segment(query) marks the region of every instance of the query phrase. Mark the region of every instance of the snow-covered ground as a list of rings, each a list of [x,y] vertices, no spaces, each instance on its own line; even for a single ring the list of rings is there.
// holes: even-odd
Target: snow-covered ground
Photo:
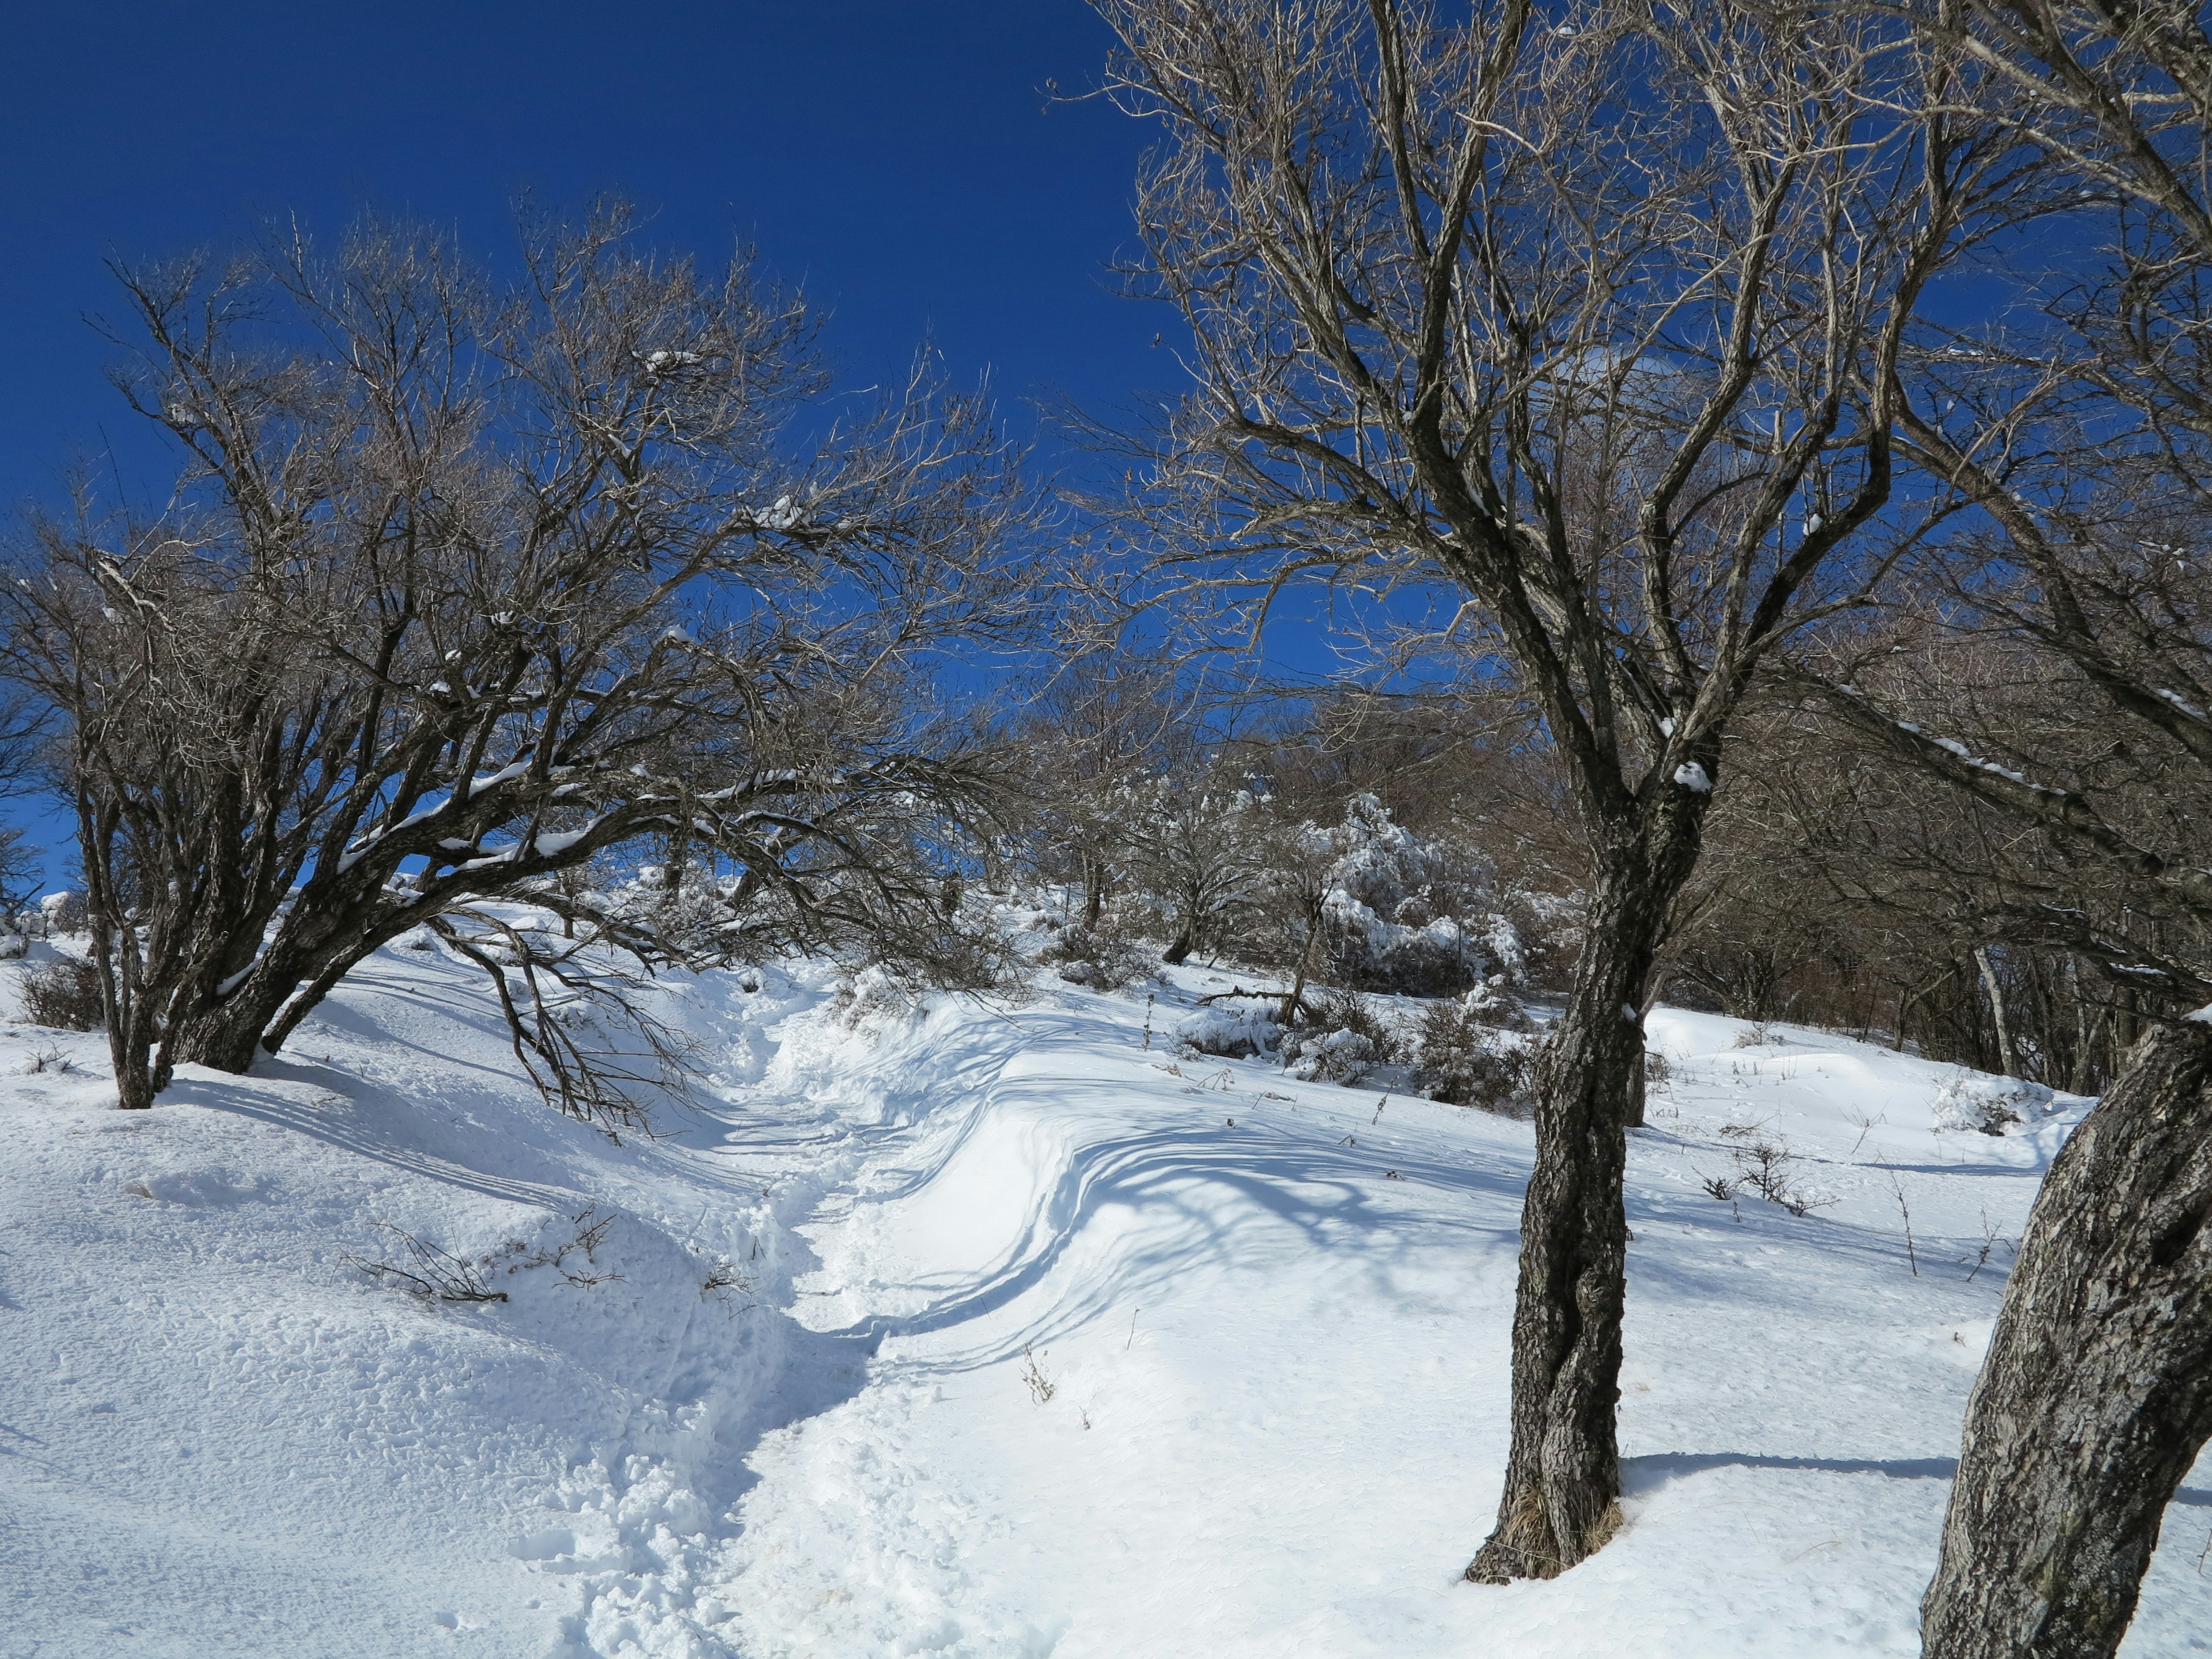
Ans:
[[[1911,1653],[1966,1398],[2037,1178],[2085,1103],[2062,1099],[1996,1138],[1961,1128],[1960,1073],[1829,1035],[1692,1015],[1656,1013],[1649,1040],[1670,1062],[1631,1152],[1632,1285],[1622,1422],[1629,1525],[1601,1555],[1554,1583],[1484,1589],[1457,1580],[1492,1516],[1505,1445],[1506,1346],[1527,1125],[1415,1098],[1291,1080],[1262,1063],[1176,1057],[1176,1005],[1230,981],[1194,969],[1136,994],[1095,994],[1049,981],[1012,1007],[941,998],[920,1014],[841,1011],[820,969],[709,977],[669,988],[709,1080],[661,1140],[620,1146],[550,1114],[524,1086],[472,971],[432,951],[387,951],[249,1079],[189,1071],[152,1114],[115,1113],[96,1037],[0,1025],[0,1656],[956,1656],[1079,1658]],[[2212,1473],[2201,1466],[2170,1511],[2128,1655],[2212,1652]],[[505,1301],[427,1304],[362,1263],[469,1279]],[[1763,1142],[1809,1213],[1705,1185],[1737,1182]]]

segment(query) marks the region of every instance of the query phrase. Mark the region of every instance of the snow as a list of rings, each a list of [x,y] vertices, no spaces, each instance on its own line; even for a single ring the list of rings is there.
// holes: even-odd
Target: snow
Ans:
[[[659,1106],[664,1138],[619,1146],[551,1114],[522,1085],[474,972],[435,947],[386,950],[247,1079],[187,1068],[153,1113],[116,1113],[97,1037],[9,1024],[0,1041],[0,1656],[943,1656],[943,1659],[1911,1654],[1964,1405],[2035,1183],[2087,1103],[2060,1094],[1990,1133],[1946,1127],[1940,1106],[2003,1085],[1832,1034],[1656,1009],[1645,1041],[1668,1062],[1630,1151],[1631,1288],[1622,1418],[1627,1528],[1595,1559],[1555,1582],[1479,1589],[1456,1578],[1490,1522],[1505,1448],[1506,1363],[1527,1124],[1418,1099],[1298,1080],[1261,1059],[1181,1058],[1161,1036],[1232,978],[1194,966],[1116,995],[1041,979],[1025,1003],[840,998],[828,970],[799,965],[667,983],[665,1012],[695,1036],[708,1079],[690,1107]],[[2212,1587],[2196,1563],[2212,1528],[2212,1475],[2201,1465],[2171,1510],[2127,1656],[2212,1651]],[[449,1254],[501,1302],[428,1304],[356,1265],[412,1261],[393,1228]],[[1784,1144],[1813,1212],[1705,1193],[1750,1135]],[[1909,1207],[1920,1272],[1908,1267],[1899,1206]]]

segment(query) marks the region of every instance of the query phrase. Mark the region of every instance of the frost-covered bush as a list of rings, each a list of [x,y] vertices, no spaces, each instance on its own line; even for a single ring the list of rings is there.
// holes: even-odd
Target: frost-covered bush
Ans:
[[[1376,796],[1362,793],[1349,801],[1341,823],[1326,828],[1306,823],[1283,837],[1272,876],[1283,908],[1303,915],[1306,936],[1289,950],[1301,957],[1317,942],[1322,976],[1336,984],[1365,990],[1427,996],[1456,994],[1495,974],[1516,981],[1526,970],[1526,956],[1517,929],[1507,915],[1491,862],[1474,848],[1425,838],[1395,823]]]
[[[1461,999],[1433,1003],[1415,1030],[1413,1073],[1416,1083],[1437,1100],[1499,1112],[1516,1113],[1523,1108],[1530,1086],[1534,1050],[1522,1035],[1529,1024],[1517,1006],[1501,1000],[1492,988],[1485,985]]]
[[[82,893],[73,889],[46,895],[40,902],[40,908],[48,936],[71,934],[83,932],[87,926],[86,902]]]
[[[1977,1132],[2000,1137],[2010,1124],[2034,1120],[2050,1110],[2054,1091],[2041,1084],[2011,1078],[1962,1073],[1940,1087],[1930,1110],[1937,1129]]]
[[[1457,1002],[1464,1017],[1476,1025],[1514,1032],[1526,1032],[1534,1029],[1520,1000],[1507,988],[1505,975],[1497,975],[1469,989]]]
[[[856,1030],[871,1021],[889,1021],[906,1018],[920,1007],[920,999],[895,976],[878,966],[866,968],[840,981],[830,1000],[830,1012],[842,1025]]]
[[[1120,988],[1144,977],[1153,965],[1150,951],[1121,925],[1118,917],[1109,912],[1095,927],[1086,928],[1078,925],[1065,928],[1050,941],[1041,954],[1040,960],[1056,968],[1060,979],[1101,991]]]
[[[21,933],[9,928],[0,928],[0,960],[18,960],[27,953],[29,940]]]
[[[1335,1083],[1349,1086],[1358,1084],[1384,1058],[1376,1040],[1358,1031],[1340,1029],[1307,1033],[1287,1041],[1285,1049],[1289,1073],[1302,1079]]]
[[[1283,1054],[1291,1076],[1349,1085],[1361,1082],[1375,1066],[1399,1063],[1405,1045],[1397,1024],[1381,1015],[1359,993],[1340,989],[1323,995],[1314,1008],[1312,1027],[1285,1040]]]
[[[1188,778],[1163,776],[1131,788],[1125,832],[1127,860],[1166,944],[1164,960],[1179,964],[1194,951],[1210,951],[1234,945],[1251,919],[1265,876],[1266,820],[1261,799],[1224,763],[1213,760]]]
[[[1203,1006],[1182,1019],[1173,1033],[1178,1049],[1187,1055],[1206,1055],[1226,1058],[1260,1058],[1274,1052],[1279,1032],[1273,1004],[1257,1001],[1226,1001]]]

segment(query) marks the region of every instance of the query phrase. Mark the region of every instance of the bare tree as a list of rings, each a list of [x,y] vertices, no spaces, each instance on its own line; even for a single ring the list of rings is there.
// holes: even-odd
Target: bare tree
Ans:
[[[1626,1242],[1620,1188],[1645,1004],[1669,907],[1696,864],[1723,758],[1722,733],[1760,659],[1872,579],[1864,536],[1891,501],[1895,362],[1921,292],[2002,199],[2007,158],[1982,120],[1927,112],[1951,58],[1913,47],[1898,26],[1727,4],[1583,7],[1565,22],[1517,0],[1449,9],[1411,0],[1093,0],[1123,42],[1109,87],[1125,108],[1166,129],[1139,186],[1150,283],[1188,323],[1197,387],[1152,447],[1150,511],[1173,586],[1234,599],[1248,628],[1302,574],[1439,605],[1437,647],[1485,652],[1535,706],[1566,772],[1590,860],[1587,936],[1541,1081],[1514,1327],[1512,1443],[1496,1528],[1468,1571],[1482,1582],[1556,1574],[1600,1547],[1618,1522],[1615,1422]]]
[[[1133,819],[1140,809],[1145,779],[1195,759],[1192,710],[1177,689],[1173,665],[1127,652],[1078,652],[1057,665],[1049,682],[1010,726],[1010,735],[1026,759],[1038,871],[1048,879],[1071,881],[1083,894],[1078,927],[1085,934],[1099,927],[1108,900],[1127,871]]]
[[[636,250],[625,213],[610,207],[579,224],[526,224],[522,281],[497,290],[434,235],[369,224],[329,258],[293,238],[219,268],[201,262],[118,270],[137,328],[120,388],[186,455],[174,507],[152,523],[50,519],[36,524],[5,600],[7,667],[65,716],[94,938],[125,1103],[147,1105],[179,1060],[238,1071],[276,1046],[368,951],[483,898],[526,896],[612,945],[642,942],[551,878],[616,848],[655,840],[709,875],[722,914],[706,937],[723,954],[885,936],[927,908],[990,784],[974,741],[929,714],[927,661],[951,638],[1014,640],[1030,613],[1009,568],[1030,500],[984,404],[946,391],[927,369],[806,450],[784,434],[826,386],[804,304],[755,280],[743,256],[720,274]]]
[[[1898,407],[1903,456],[1955,495],[1961,528],[1942,546],[1944,622],[2002,637],[2027,669],[2003,703],[1929,693],[1932,675],[1887,661],[1834,677],[1831,704],[1894,763],[1941,780],[2035,839],[2037,857],[2112,895],[2103,904],[2074,902],[2063,885],[2003,868],[1999,919],[2017,939],[2059,945],[2104,969],[2154,1024],[2053,1165],[2030,1221],[1969,1411],[1936,1572],[1923,1606],[1926,1651],[1942,1659],[2081,1659],[2115,1652],[2131,1618],[2166,1503],[2212,1432],[2212,1025],[2181,1012],[2212,991],[2212,865],[2203,823],[2212,769],[2212,598],[2200,551],[2212,520],[2212,367],[2203,356],[2212,227],[2204,166],[2212,103],[2212,44],[2198,7],[2085,0],[1971,0],[1898,7],[1935,49],[1962,53],[1981,70],[1958,100],[2005,123],[2067,180],[2069,210],[2045,222],[2046,270],[2031,271],[2002,324],[1939,338],[1901,366],[1914,390]],[[1960,579],[1962,548],[1983,554]]]

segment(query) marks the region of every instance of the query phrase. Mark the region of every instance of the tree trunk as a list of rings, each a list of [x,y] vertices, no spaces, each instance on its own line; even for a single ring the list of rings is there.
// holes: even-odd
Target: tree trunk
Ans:
[[[248,1071],[259,1052],[262,1036],[276,1012],[266,994],[254,994],[259,988],[249,986],[240,990],[224,1002],[197,1011],[179,1034],[177,1050],[179,1060],[240,1075]]]
[[[1986,946],[1976,946],[1974,957],[1991,1010],[2001,1071],[2008,1077],[2021,1076],[2017,1051],[2012,1033],[2003,988]]]
[[[2212,1024],[2192,1020],[2154,1029],[2059,1154],[2042,1188],[2006,1290],[1990,1351],[1968,1406],[1962,1454],[1946,1518],[1939,1569],[1922,1605],[1927,1659],[2087,1659],[2114,1654],[2131,1618],[2166,1506],[2212,1431]]]
[[[1088,854],[1081,854],[1080,862],[1085,896],[1082,926],[1086,932],[1096,930],[1102,916],[1107,883],[1106,869],[1103,860]]]
[[[1283,1000],[1279,1010],[1278,1024],[1285,1031],[1289,1030],[1293,1017],[1303,1004],[1303,993],[1309,977],[1321,932],[1322,918],[1317,909],[1310,916],[1304,942],[1299,956],[1293,984]]]
[[[1616,1418],[1627,1238],[1622,1197],[1626,1115],[1644,1052],[1640,1016],[1673,890],[1639,859],[1601,878],[1568,1004],[1546,1048],[1538,1090],[1535,1163],[1524,1202],[1513,1340],[1512,1446],[1495,1528],[1465,1572],[1481,1583],[1555,1576],[1601,1547],[1619,1523]]]

